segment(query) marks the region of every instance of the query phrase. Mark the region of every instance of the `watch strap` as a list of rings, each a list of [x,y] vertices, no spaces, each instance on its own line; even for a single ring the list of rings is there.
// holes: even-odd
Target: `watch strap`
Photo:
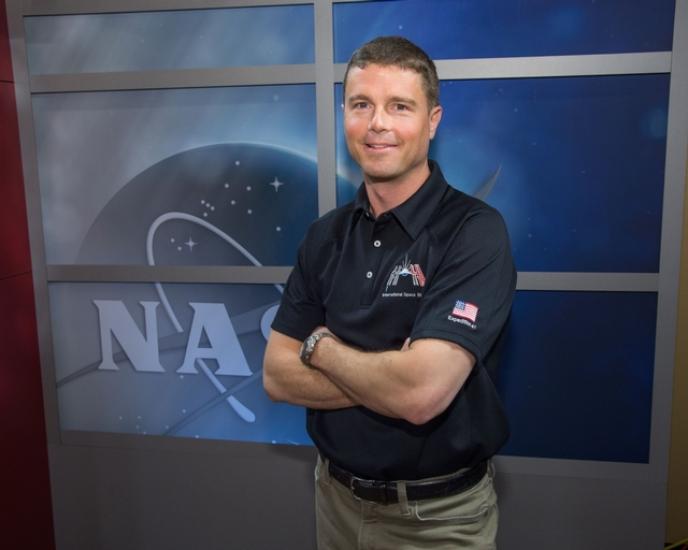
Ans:
[[[323,330],[312,334],[303,341],[300,352],[300,358],[302,363],[306,366],[313,367],[312,363],[310,361],[318,342],[325,337],[335,337],[328,331]]]

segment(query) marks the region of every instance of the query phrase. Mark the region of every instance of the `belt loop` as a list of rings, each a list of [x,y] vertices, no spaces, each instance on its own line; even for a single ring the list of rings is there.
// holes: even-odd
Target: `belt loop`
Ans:
[[[331,476],[329,468],[329,459],[325,458],[318,452],[318,460],[320,468],[319,469],[319,474],[321,479],[326,485],[330,485],[331,481]]]
[[[396,488],[399,506],[401,515],[405,517],[410,517],[411,513],[408,501],[406,487],[406,481],[401,480],[396,482]]]

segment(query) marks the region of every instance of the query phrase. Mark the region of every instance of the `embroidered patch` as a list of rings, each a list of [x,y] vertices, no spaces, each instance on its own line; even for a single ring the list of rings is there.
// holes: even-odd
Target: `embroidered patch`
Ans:
[[[465,319],[475,323],[479,310],[477,306],[471,303],[458,300],[455,304],[451,314],[452,316]]]
[[[455,304],[451,314],[447,316],[447,320],[456,323],[464,325],[474,330],[477,328],[476,321],[479,309],[476,305],[460,300],[458,300]]]
[[[426,278],[419,264],[413,263],[405,256],[403,262],[395,266],[392,270],[387,280],[385,290],[382,295],[384,297],[396,297],[400,296],[405,297],[419,297],[423,294],[416,292],[394,292],[395,288],[399,283],[401,279],[409,278],[414,288],[422,288],[425,286]],[[393,290],[390,292],[390,287]]]

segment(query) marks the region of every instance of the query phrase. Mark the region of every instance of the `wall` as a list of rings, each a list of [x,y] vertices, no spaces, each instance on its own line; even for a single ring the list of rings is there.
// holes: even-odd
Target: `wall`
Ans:
[[[58,548],[223,548],[311,548],[313,544],[311,468],[313,449],[223,442],[183,440],[170,441],[163,438],[57,431],[50,422],[50,456],[56,505],[55,514]],[[540,548],[545,540],[557,540],[559,549],[599,546],[651,549],[664,534],[665,471],[666,455],[664,450],[650,473],[644,464],[584,464],[555,455],[553,460],[527,458],[531,455],[502,458],[499,484],[503,522],[500,535],[504,548]],[[108,282],[106,270],[92,270],[85,266],[70,270],[53,264],[49,280],[55,289],[75,281],[88,281],[96,273],[98,282]],[[30,84],[45,98],[55,91],[78,91],[60,78],[40,77]],[[331,102],[331,60],[316,61],[316,85]],[[39,329],[44,342],[50,340],[47,290],[37,280],[37,296],[44,296],[39,312]],[[52,356],[45,360],[49,421],[59,413],[54,398]],[[38,205],[37,177],[32,177],[33,160],[26,163],[28,196]],[[221,282],[207,267],[193,271],[199,282]],[[77,347],[83,346],[83,335],[68,323],[57,323],[58,329],[71,328]],[[521,283],[528,290],[553,290],[539,287],[526,276]],[[668,413],[657,416],[660,435],[667,424]],[[32,228],[39,224],[39,207],[32,209]],[[118,284],[139,281],[134,274],[127,278],[113,278]],[[322,110],[330,119],[335,108],[324,101]],[[231,78],[219,81],[229,85],[251,85]],[[586,278],[571,277],[571,286],[584,285]],[[669,391],[660,394],[654,403],[667,403]],[[135,84],[119,82],[123,90],[140,85],[138,76]],[[449,71],[447,78],[466,78],[463,73]],[[664,449],[665,438],[661,434],[654,448]],[[30,114],[23,119],[22,129],[31,128]],[[38,230],[35,244],[40,251],[42,234]],[[667,72],[660,55],[658,72]],[[83,132],[87,140],[95,140],[93,132]],[[151,402],[160,407],[159,392]],[[79,153],[79,148],[72,140],[65,140]],[[57,156],[60,166],[68,164],[62,156]],[[151,87],[157,89],[160,81],[153,79]],[[335,134],[325,123],[326,135]],[[77,1],[71,6],[86,5]]]
[[[688,462],[688,398],[688,339],[688,220],[688,192],[685,197],[680,288],[679,294],[675,368],[672,407],[672,433],[668,485],[667,534],[667,541],[673,542],[688,538],[688,473],[685,467]],[[688,189],[688,171],[686,177],[686,189]]]
[[[0,483],[4,503],[0,544],[4,548],[33,548],[48,549],[54,547],[43,406],[32,278],[14,88],[4,0],[0,4],[0,131],[0,236],[0,334],[0,439],[2,446],[0,457]]]

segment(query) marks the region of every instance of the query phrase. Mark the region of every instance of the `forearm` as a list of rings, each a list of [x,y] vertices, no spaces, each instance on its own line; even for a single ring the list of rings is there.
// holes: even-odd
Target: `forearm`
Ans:
[[[423,424],[444,410],[454,398],[468,375],[472,366],[472,357],[462,350],[462,355],[457,355],[457,346],[448,342],[420,340],[410,348],[399,351],[363,352],[329,338],[320,341],[312,359],[314,365],[356,402],[381,414],[395,418],[403,418],[415,424]]]
[[[267,394],[274,401],[284,402],[316,409],[336,409],[349,407],[357,405],[347,394],[321,372],[307,367],[301,363],[298,353],[300,342],[281,334],[273,332],[270,337],[266,350],[263,369],[263,383]]]
[[[407,389],[400,390],[396,383],[387,383],[383,389],[381,377],[385,362],[389,361],[389,354],[398,352],[389,352],[367,353],[329,339],[320,342],[313,359],[314,370],[322,374],[337,387],[354,400],[369,409],[392,418],[402,418],[403,405],[394,399],[394,395],[405,394]]]
[[[404,351],[364,352],[330,339],[323,339],[319,344],[313,358],[313,364],[333,382],[360,404],[376,412],[392,418],[403,418],[410,420],[415,418],[415,405],[418,401],[416,394],[419,388],[411,376],[402,355],[408,353]]]

